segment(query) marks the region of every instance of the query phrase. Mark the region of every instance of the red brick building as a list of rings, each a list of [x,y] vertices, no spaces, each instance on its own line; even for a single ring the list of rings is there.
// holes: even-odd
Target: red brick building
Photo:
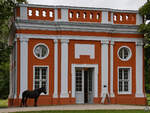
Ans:
[[[128,10],[122,10],[98,8],[84,7],[58,6],[35,5],[27,4],[29,5],[20,4],[16,9],[16,13],[11,37],[10,38],[10,43],[13,47],[11,58],[11,62],[9,106],[19,106],[23,91],[27,89],[32,90],[46,85],[47,91],[47,95],[42,94],[39,99],[38,105],[70,104],[81,104],[87,103],[100,104],[106,102],[105,98],[107,94],[112,104],[136,104],[141,105],[145,104],[144,76],[143,51],[143,35],[137,32],[138,26],[143,22],[142,18],[138,13],[138,11]],[[29,100],[28,104],[33,106],[33,100]]]

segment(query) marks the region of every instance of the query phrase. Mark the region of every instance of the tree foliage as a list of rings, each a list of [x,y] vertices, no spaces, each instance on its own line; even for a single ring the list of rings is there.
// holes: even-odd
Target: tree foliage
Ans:
[[[0,98],[6,98],[8,97],[9,89],[9,60],[10,60],[9,56],[11,52],[11,48],[8,44],[8,37],[10,29],[11,23],[12,18],[14,14],[14,9],[16,5],[13,1],[14,0],[0,0]],[[27,3],[27,1],[25,0],[17,0],[18,3]]]
[[[139,10],[140,15],[143,16],[144,20],[144,23],[140,25],[139,29],[139,33],[140,32],[144,34],[145,44],[144,48],[145,52],[144,51],[145,58],[144,56],[145,70],[145,78],[146,86],[146,90],[150,90],[150,1],[148,0]]]

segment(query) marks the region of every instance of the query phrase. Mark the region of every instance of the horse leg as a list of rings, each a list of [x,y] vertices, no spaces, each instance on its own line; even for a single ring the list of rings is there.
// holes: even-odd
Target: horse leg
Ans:
[[[23,97],[21,101],[20,107],[22,107],[23,103]]]
[[[34,101],[34,106],[37,106],[37,102],[38,98],[35,98]]]
[[[24,106],[24,98],[23,96],[21,102],[20,107]]]
[[[24,101],[25,106],[27,107],[27,98],[28,100],[27,96]]]

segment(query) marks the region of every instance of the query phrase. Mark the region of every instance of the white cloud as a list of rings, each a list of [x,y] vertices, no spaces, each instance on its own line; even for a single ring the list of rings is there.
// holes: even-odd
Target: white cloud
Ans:
[[[122,9],[137,10],[138,10],[138,8],[142,6],[147,0],[27,0],[30,2],[28,3],[34,4],[49,5],[62,5],[73,6],[88,7],[92,7],[107,8]]]

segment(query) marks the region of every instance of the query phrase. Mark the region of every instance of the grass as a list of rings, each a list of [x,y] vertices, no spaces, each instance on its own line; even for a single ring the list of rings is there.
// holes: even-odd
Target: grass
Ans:
[[[65,110],[61,111],[38,111],[24,112],[15,112],[18,113],[146,113],[144,112],[149,113],[150,113],[150,111],[138,110],[70,110],[66,111],[68,110]]]
[[[150,94],[146,94],[148,102],[148,105],[150,105]]]
[[[0,108],[4,108],[8,107],[8,99],[4,100],[0,99]]]

